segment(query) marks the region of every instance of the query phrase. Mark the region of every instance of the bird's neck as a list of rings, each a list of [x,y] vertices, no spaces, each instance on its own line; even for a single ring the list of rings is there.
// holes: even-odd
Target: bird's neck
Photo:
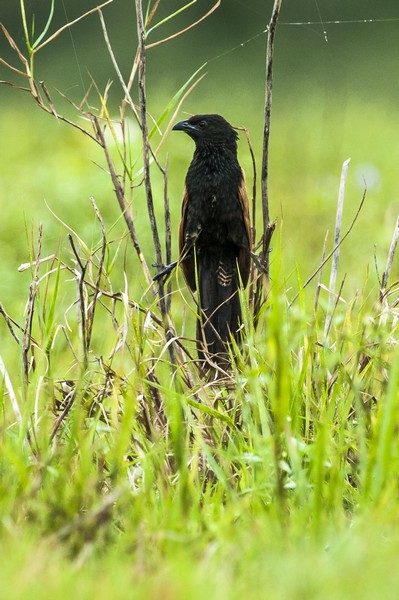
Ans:
[[[232,167],[238,166],[237,149],[236,142],[228,145],[224,144],[212,144],[197,146],[193,158],[192,165],[198,167],[205,171],[218,171],[231,170]]]

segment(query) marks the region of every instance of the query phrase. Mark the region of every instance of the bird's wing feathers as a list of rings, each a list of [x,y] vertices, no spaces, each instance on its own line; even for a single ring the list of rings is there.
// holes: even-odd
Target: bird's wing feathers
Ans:
[[[186,186],[185,187],[182,200],[181,219],[179,229],[179,254],[182,270],[187,283],[192,291],[196,290],[195,262],[193,249],[187,246],[187,242],[185,238],[186,229],[187,213],[189,198]],[[248,247],[242,247],[239,252],[238,263],[242,283],[244,287],[247,285],[250,273],[251,259],[249,252],[252,248],[252,234],[249,210],[249,204],[246,187],[244,171],[242,169],[242,177],[238,192],[238,195],[243,217],[248,243]]]
[[[187,215],[187,208],[189,199],[187,189],[185,186],[184,190],[182,202],[181,219],[179,229],[179,257],[182,270],[186,281],[192,291],[196,290],[195,263],[193,249],[187,247],[185,236]]]

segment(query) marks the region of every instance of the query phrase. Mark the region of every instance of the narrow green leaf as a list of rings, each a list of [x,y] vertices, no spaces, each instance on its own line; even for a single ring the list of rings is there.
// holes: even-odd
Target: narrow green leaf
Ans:
[[[54,13],[54,0],[52,0],[51,5],[49,16],[45,26],[42,32],[33,44],[32,48],[35,49],[41,42],[47,33],[52,21]]]
[[[146,38],[153,31],[160,26],[164,24],[172,19],[178,15],[197,2],[197,0],[191,0],[191,2],[190,2],[179,9],[173,13],[169,15],[162,20],[146,31]]]
[[[203,63],[190,77],[176,93],[171,99],[168,103],[161,115],[159,119],[157,120],[155,126],[151,130],[149,134],[149,140],[159,130],[162,124],[173,109],[180,100],[183,95],[197,75],[207,66],[207,62]]]

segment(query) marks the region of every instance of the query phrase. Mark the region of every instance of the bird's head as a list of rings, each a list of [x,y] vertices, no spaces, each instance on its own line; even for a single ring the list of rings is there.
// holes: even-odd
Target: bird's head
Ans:
[[[237,145],[236,142],[238,135],[231,125],[221,116],[216,114],[205,114],[203,115],[197,115],[193,116],[187,120],[180,121],[174,125],[173,130],[178,130],[186,132],[194,141],[197,147],[226,145],[236,149]]]

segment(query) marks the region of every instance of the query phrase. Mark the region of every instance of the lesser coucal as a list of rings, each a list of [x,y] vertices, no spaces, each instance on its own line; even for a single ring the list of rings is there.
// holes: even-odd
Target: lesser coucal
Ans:
[[[241,309],[238,291],[240,285],[247,286],[250,270],[251,232],[248,201],[244,175],[237,158],[237,133],[223,117],[215,114],[195,115],[189,119],[178,122],[172,129],[185,131],[195,141],[195,152],[186,176],[179,233],[179,260],[188,286],[194,291],[198,288],[201,317],[197,324],[197,347],[200,360],[208,357],[220,365],[226,365],[228,360],[227,343],[232,336],[237,339],[241,321]]]

